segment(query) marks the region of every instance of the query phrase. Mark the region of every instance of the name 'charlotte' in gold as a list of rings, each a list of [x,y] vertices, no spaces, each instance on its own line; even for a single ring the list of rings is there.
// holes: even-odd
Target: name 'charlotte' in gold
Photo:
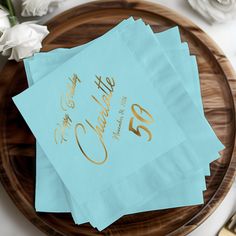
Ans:
[[[115,82],[113,78],[111,78],[107,77],[105,81],[101,76],[96,76],[96,78],[95,83],[98,89],[102,91],[102,95],[100,99],[92,95],[91,97],[92,99],[101,109],[97,118],[97,120],[96,124],[92,124],[89,120],[86,119],[86,127],[85,125],[81,123],[77,123],[74,130],[75,132],[76,141],[81,151],[86,158],[87,159],[93,163],[99,165],[103,164],[108,158],[108,154],[105,143],[104,144],[103,136],[106,126],[110,110],[110,103],[113,93],[115,85]],[[90,157],[88,153],[88,151],[84,150],[80,142],[80,139],[82,135],[79,135],[79,129],[82,129],[84,136],[88,132],[94,132],[96,135],[104,151],[102,160],[101,161],[97,161]]]

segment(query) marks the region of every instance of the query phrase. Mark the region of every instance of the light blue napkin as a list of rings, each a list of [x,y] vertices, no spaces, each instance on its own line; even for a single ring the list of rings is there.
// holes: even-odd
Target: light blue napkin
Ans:
[[[182,60],[181,60],[185,54],[188,55],[188,48],[184,47],[185,45],[181,45],[181,43],[178,29],[179,28],[175,27],[171,29],[162,33],[157,34],[157,36],[161,42],[163,46],[168,49],[168,53],[172,59],[176,59],[172,55],[174,52],[176,55],[176,51],[170,51],[170,49],[173,49],[173,45],[177,45],[175,47],[179,49],[178,52],[182,57],[173,62],[177,64],[176,68],[179,68],[183,75],[184,76],[180,78],[185,78],[187,79],[184,84],[191,95],[195,92],[193,88],[193,84],[191,79],[192,75],[190,71],[192,69],[190,65],[186,67],[186,62],[184,68],[182,65],[182,70],[180,69]],[[37,64],[41,55],[41,63],[44,70],[40,68],[39,74],[47,74],[47,70],[49,71],[55,68],[59,62],[61,63],[69,58],[69,57],[82,50],[82,47],[78,47],[71,50],[66,50],[66,55],[64,54],[65,50],[59,49],[61,50],[56,50],[52,51],[49,56],[45,53],[37,54],[34,58],[34,62],[36,62],[35,58],[37,58],[37,63],[33,65],[36,67],[31,66],[31,70],[35,71],[38,67]],[[49,192],[54,190],[50,187],[48,191],[43,191],[38,187],[36,190],[36,197],[41,194],[43,196],[39,198],[39,201],[36,200],[36,206],[40,205],[40,202],[42,202],[50,206],[35,207],[40,211],[47,211],[51,210],[53,205],[53,211],[57,212],[60,211],[68,211],[68,203],[64,208],[61,202],[61,198],[58,199],[58,203],[56,207],[55,200],[54,200],[54,204],[51,205],[50,202],[46,203],[46,201],[40,201],[41,198],[44,198],[45,196],[44,192],[45,192],[52,196],[51,199],[55,199],[53,194],[49,194]],[[198,198],[197,202],[193,195],[191,198],[193,204],[200,203]],[[30,64],[31,59],[27,59],[24,64]],[[48,185],[43,185],[46,190],[48,186],[52,186],[49,182]],[[174,187],[173,194],[177,188],[179,192],[179,188]],[[51,68],[48,65],[48,61],[50,61]],[[198,97],[193,101],[199,101]],[[43,161],[48,162],[46,158],[44,158]],[[41,178],[45,178],[43,172]],[[193,186],[191,182],[192,189],[196,189]],[[158,199],[155,199],[155,202],[159,202]],[[53,186],[59,186],[54,183]],[[174,196],[172,201],[176,201],[175,200]],[[204,180],[203,186],[205,186],[205,182]],[[28,74],[29,79],[31,74]],[[56,189],[55,193],[59,192]],[[43,186],[39,184],[38,184],[38,186]],[[184,202],[181,204],[184,205]],[[32,74],[36,74],[35,72]],[[57,63],[54,62],[57,61]]]
[[[148,77],[142,67],[137,66],[137,62],[120,39],[109,34],[110,37],[103,38],[96,44],[91,45],[33,86],[13,99],[16,104],[51,161],[73,197],[80,204],[85,203],[91,195],[112,183],[132,173],[146,163],[155,160],[163,165],[154,167],[160,176],[154,181],[161,189],[168,186],[176,177],[184,176],[186,169],[190,173],[195,167],[195,160],[190,160],[188,154],[192,152],[186,147],[187,152],[177,156],[165,155],[170,161],[158,158],[169,150],[185,140],[183,134],[162,104],[162,99],[156,94],[148,80],[140,79]],[[122,131],[123,137],[117,141],[111,140],[110,134],[115,123],[106,123],[106,129],[102,136],[104,140],[102,144],[106,143],[106,150],[104,146],[97,151],[97,146],[93,145],[92,154],[96,156],[101,153],[103,148],[105,158],[101,159],[91,159],[84,150],[90,150],[92,138],[96,141],[91,134],[86,136],[84,123],[77,123],[74,128],[76,142],[67,142],[72,137],[70,128],[74,120],[88,120],[85,114],[89,114],[89,121],[86,126],[96,123],[96,115],[100,110],[93,104],[100,103],[95,97],[96,102],[92,104],[89,99],[91,94],[97,94],[96,86],[91,87],[93,79],[97,85],[101,75],[94,78],[97,72],[105,73],[105,77],[109,77],[108,81],[114,78],[118,78],[116,93],[112,94],[113,104],[116,108],[117,104],[121,104],[121,109],[127,101],[127,106],[133,109],[126,109],[126,117],[118,116],[123,123]],[[137,179],[132,176],[123,184],[118,186],[133,190],[136,196],[140,196],[140,186],[128,184]],[[156,135],[154,136],[149,129],[137,124],[139,129],[143,128],[142,134],[133,127],[134,117],[147,124],[151,125]],[[71,88],[75,81],[82,81],[77,83],[79,92],[70,96],[66,91],[66,97],[62,96],[67,84]],[[114,192],[117,198],[121,194],[122,203],[134,202],[139,200],[122,191],[121,193]],[[61,115],[61,108],[67,112],[71,104],[71,96],[75,101],[79,101],[78,110],[74,109],[72,114]],[[101,217],[102,211],[98,210],[99,218],[89,215],[100,229],[105,223]],[[116,120],[120,110],[110,109],[110,120]],[[96,206],[99,210],[101,206],[94,201],[86,208],[88,213],[91,209],[96,210]],[[67,122],[65,128],[59,132],[55,127],[58,121],[59,128],[64,124],[65,118]],[[107,42],[112,40],[117,46],[117,50],[107,46]],[[106,151],[108,147],[113,157],[106,161]],[[106,194],[112,195],[110,189],[99,196],[104,201]],[[84,155],[74,155],[78,149],[76,141]],[[98,168],[89,162],[96,162],[101,163],[107,161]],[[81,148],[79,133],[85,139]],[[148,104],[146,108],[136,105],[141,103]],[[147,117],[141,117],[139,112],[146,113]],[[57,143],[67,141],[66,145],[57,145]],[[112,52],[112,65],[110,61],[110,52]],[[105,200],[107,206],[113,202]],[[75,72],[79,77],[71,77]],[[153,121],[158,119],[158,127]],[[88,70],[87,60],[91,61]],[[61,135],[55,137],[55,131]],[[158,109],[149,113],[154,107]],[[52,142],[53,134],[53,129],[55,142]],[[148,156],[148,160],[144,158],[144,154]],[[143,132],[147,134],[142,139]],[[85,184],[84,179],[91,184]],[[40,92],[44,90],[44,97]],[[72,79],[72,85],[68,84]],[[128,131],[124,127],[130,127]],[[130,132],[136,134],[130,136]],[[108,50],[104,52],[105,46]],[[136,78],[135,80],[126,78]],[[63,123],[59,123],[62,119]]]
[[[51,164],[45,156],[41,148],[37,144],[37,159],[36,196],[35,200],[36,210],[50,212],[70,212],[70,210],[64,188],[63,184]],[[156,34],[163,47],[167,49],[168,55],[172,62],[179,71],[182,79],[184,79],[183,83],[189,93],[192,94],[194,102],[198,102],[200,100],[198,96],[195,96],[195,90],[193,78],[193,66],[191,61],[187,60],[189,56],[188,51],[184,44],[181,44],[178,28],[175,27],[162,33]],[[162,205],[169,205],[169,207],[183,206],[190,205],[194,205],[202,203],[202,194],[196,194],[196,186],[200,186],[200,190],[205,189],[205,180],[201,176],[197,176],[186,181],[186,185],[181,184],[171,189],[172,193],[170,198],[162,197],[160,201],[160,196],[154,198],[150,203],[143,206],[142,211],[145,211],[157,209]],[[54,69],[76,53],[83,49],[83,46],[68,50],[55,50],[49,53],[42,53],[38,54],[33,58],[34,62],[31,66],[32,58],[24,60],[29,84],[34,80],[36,83],[38,79],[34,79],[35,75],[39,73],[42,78],[46,74]],[[38,67],[39,62],[41,66],[39,71],[37,71]],[[187,67],[186,62],[191,62]],[[165,191],[161,195],[166,196]]]

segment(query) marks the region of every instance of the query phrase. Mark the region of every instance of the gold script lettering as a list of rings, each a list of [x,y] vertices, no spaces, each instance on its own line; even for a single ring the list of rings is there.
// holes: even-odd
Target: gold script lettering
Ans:
[[[154,123],[154,120],[151,114],[145,109],[138,104],[133,104],[131,107],[132,112],[135,117],[138,120],[147,124],[151,124]],[[131,117],[129,124],[129,131],[133,132],[135,134],[140,137],[141,137],[141,133],[140,130],[144,130],[148,135],[148,142],[152,140],[152,134],[150,130],[145,126],[141,125],[138,125],[135,129],[133,125],[134,119],[134,117]],[[143,113],[147,115],[150,119],[149,120],[143,117]],[[139,112],[136,111],[135,107],[139,108]]]
[[[67,141],[67,138],[65,138],[66,134],[66,129],[69,128],[70,128],[72,121],[68,114],[64,114],[66,115],[64,116],[62,124],[57,123],[58,127],[55,129],[54,134],[54,139],[57,145],[58,143],[58,139],[60,139],[60,143],[64,143],[62,142]]]
[[[82,128],[82,129],[84,133],[85,134],[86,134],[86,130],[83,124],[82,123],[78,123],[77,125],[76,123],[75,130],[75,135],[77,144],[79,147],[82,153],[85,157],[88,160],[93,163],[97,165],[100,165],[107,161],[108,155],[107,150],[103,141],[102,137],[101,137],[98,135],[100,141],[104,150],[105,157],[104,158],[102,161],[96,161],[89,157],[84,150],[81,145],[79,140],[78,129],[81,128]],[[93,128],[96,133],[97,133],[95,129]]]
[[[96,76],[95,84],[97,85],[99,90],[101,90],[103,94],[101,97],[101,101],[99,101],[96,97],[92,95],[91,97],[93,101],[94,101],[100,106],[101,110],[97,118],[97,125],[94,127],[91,123],[91,122],[86,119],[86,122],[92,130],[98,137],[103,147],[105,154],[103,161],[96,161],[88,156],[84,150],[83,149],[79,141],[78,130],[79,127],[83,129],[84,133],[85,134],[86,134],[86,130],[83,124],[82,123],[78,123],[75,127],[75,131],[76,141],[81,151],[86,158],[93,163],[98,165],[102,164],[108,159],[108,155],[107,151],[106,146],[103,139],[103,134],[105,131],[106,126],[107,122],[106,118],[110,115],[109,114],[111,103],[110,103],[112,96],[115,84],[115,82],[113,78],[106,78],[106,81],[103,80],[101,76]]]
[[[71,83],[67,83],[67,89],[66,94],[61,96],[61,98],[60,102],[62,110],[67,111],[67,108],[72,108],[72,110],[75,106],[75,103],[73,99],[75,92],[75,91],[77,84],[81,82],[79,78],[75,73],[72,78],[69,78],[69,82]]]

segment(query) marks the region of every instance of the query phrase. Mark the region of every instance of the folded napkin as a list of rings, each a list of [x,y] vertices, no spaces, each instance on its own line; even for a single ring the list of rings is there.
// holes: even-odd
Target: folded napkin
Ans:
[[[70,208],[68,202],[68,198],[66,195],[66,190],[62,182],[50,162],[45,156],[41,147],[37,144],[36,154],[37,158],[36,172],[37,176],[36,181],[36,185],[35,204],[37,211],[50,212],[70,212]],[[156,34],[157,37],[166,51],[172,63],[182,76],[181,78],[186,89],[191,95],[193,101],[197,103],[202,111],[201,98],[198,94],[194,97],[196,89],[194,82],[194,80],[199,81],[194,78],[194,72],[197,77],[198,75],[195,71],[196,65],[196,61],[188,60],[190,57],[188,48],[186,44],[181,44],[178,28],[175,27],[162,33]],[[156,209],[167,202],[169,206],[172,205],[172,207],[184,205],[193,205],[202,203],[203,201],[201,192],[198,190],[200,194],[196,194],[196,186],[200,186],[200,189],[205,190],[205,179],[201,176],[196,175],[194,178],[192,177],[187,181],[186,185],[181,184],[170,189],[172,192],[169,199],[165,197],[165,192],[161,193],[164,197],[161,198],[157,196],[151,201],[143,207],[142,211],[146,211]],[[72,56],[82,50],[84,46],[80,46],[69,50],[66,49],[62,50],[55,49],[49,53],[41,53],[32,58],[26,59],[24,63],[25,63],[26,70],[29,86],[41,79],[45,75],[57,67]],[[40,70],[37,64],[41,65]],[[186,68],[186,63],[190,64]],[[189,194],[180,194],[186,192]],[[176,48],[172,46],[176,44]],[[180,198],[175,197],[180,195]]]
[[[103,36],[85,45],[71,49],[58,49],[48,53],[40,53],[24,61],[30,88],[13,98],[15,103],[37,139],[36,210],[50,212],[71,212],[75,223],[80,224],[88,221],[100,231],[123,215],[138,212],[204,203],[202,193],[205,188],[204,175],[209,175],[209,163],[217,158],[224,147],[217,138],[204,116],[201,100],[196,58],[190,55],[187,43],[181,43],[177,28],[156,35],[141,20],[135,21],[131,18],[124,21]]]

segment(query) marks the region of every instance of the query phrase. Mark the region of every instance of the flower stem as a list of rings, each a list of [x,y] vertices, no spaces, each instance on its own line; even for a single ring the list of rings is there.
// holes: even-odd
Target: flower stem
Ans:
[[[15,15],[15,10],[11,0],[5,0],[5,4],[8,9],[9,13],[9,20],[11,24],[11,26],[13,26],[17,24],[17,22],[18,24],[17,19]]]

